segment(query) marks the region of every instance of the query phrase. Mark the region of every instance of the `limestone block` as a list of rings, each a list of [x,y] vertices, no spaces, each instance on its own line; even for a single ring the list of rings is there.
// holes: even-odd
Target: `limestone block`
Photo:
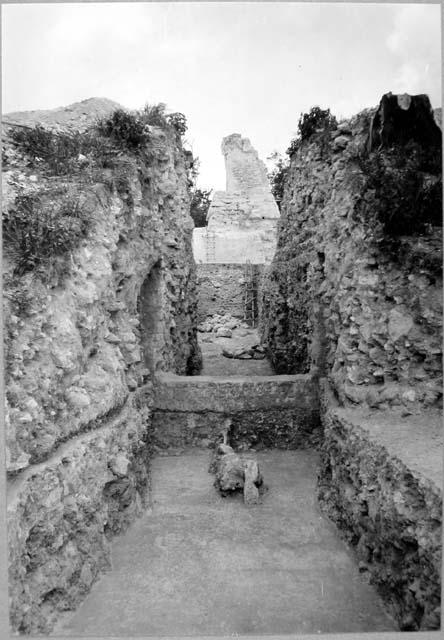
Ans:
[[[397,340],[402,336],[406,336],[413,327],[413,319],[409,314],[403,313],[397,309],[392,309],[390,312],[388,330],[390,338],[395,342]]]
[[[333,148],[336,150],[341,150],[345,148],[348,145],[350,138],[344,135],[339,135],[341,136],[336,137],[333,142]]]
[[[232,338],[232,330],[226,327],[219,327],[216,332],[216,337]]]
[[[243,491],[245,504],[250,505],[258,504],[260,501],[260,496],[258,486],[262,485],[262,477],[260,473],[258,464],[256,460],[247,460],[244,464],[244,487]]]
[[[220,492],[224,496],[243,489],[244,501],[246,505],[254,505],[260,503],[260,489],[264,490],[263,479],[257,461],[251,458],[245,458],[237,453],[228,445],[219,443],[209,469],[216,476],[214,485]]]

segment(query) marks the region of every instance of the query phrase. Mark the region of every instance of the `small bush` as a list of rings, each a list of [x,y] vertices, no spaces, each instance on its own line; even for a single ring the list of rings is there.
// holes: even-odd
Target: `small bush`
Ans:
[[[179,136],[183,136],[186,132],[188,128],[186,118],[184,114],[177,112],[165,116],[169,125],[175,129]]]
[[[141,117],[145,124],[158,127],[165,130],[172,129],[180,136],[183,136],[187,130],[187,124],[185,115],[179,112],[175,112],[170,114],[165,114],[166,106],[163,102],[157,105],[146,105],[141,115]]]
[[[13,252],[17,265],[15,271],[16,275],[22,275],[28,271],[32,271],[55,257],[63,255],[77,246],[82,238],[86,236],[91,223],[82,212],[78,199],[67,195],[57,206],[53,203],[47,202],[40,196],[33,196],[23,195],[17,197],[13,207],[4,213],[2,226],[5,247]]]
[[[316,106],[311,109],[309,113],[301,114],[298,124],[298,130],[302,141],[309,139],[311,136],[319,130],[323,131],[335,129],[337,126],[337,122],[335,116],[331,115],[330,109],[322,110],[320,107]]]
[[[155,126],[161,128],[167,128],[168,126],[167,118],[165,114],[166,106],[164,103],[160,103],[156,105],[145,105],[141,115],[144,123],[151,126]]]
[[[275,165],[271,172],[268,173],[268,177],[270,184],[271,190],[280,210],[281,203],[284,193],[284,187],[289,168],[288,158],[286,161],[279,153],[275,152],[267,159],[275,160]]]
[[[127,147],[134,149],[139,147],[148,141],[148,135],[145,129],[145,124],[143,119],[137,114],[130,113],[122,109],[116,109],[110,117],[99,120],[96,126],[98,133],[102,136],[112,139],[117,145]]]
[[[330,109],[323,110],[318,106],[314,106],[308,113],[302,114],[301,112],[298,124],[298,136],[292,140],[289,147],[286,152],[291,157],[297,150],[302,142],[310,139],[315,134],[324,134],[337,128],[337,119],[331,114]]]
[[[207,215],[211,202],[211,196],[212,190],[207,190],[195,189],[192,194],[190,214],[194,221],[196,227],[203,227],[207,226]]]

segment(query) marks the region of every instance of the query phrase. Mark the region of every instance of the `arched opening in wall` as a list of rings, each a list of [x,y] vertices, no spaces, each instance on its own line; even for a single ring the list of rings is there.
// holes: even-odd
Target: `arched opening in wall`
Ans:
[[[162,352],[165,345],[164,329],[162,313],[162,270],[161,263],[159,260],[153,267],[144,281],[141,288],[138,300],[138,310],[140,321],[142,354],[145,366],[150,372],[154,372],[159,369],[162,362]]]

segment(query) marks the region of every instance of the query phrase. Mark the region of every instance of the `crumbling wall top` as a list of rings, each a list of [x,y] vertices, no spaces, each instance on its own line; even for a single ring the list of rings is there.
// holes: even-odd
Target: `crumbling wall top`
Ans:
[[[270,189],[265,164],[260,160],[257,152],[252,145],[248,138],[243,138],[240,134],[234,133],[223,138],[221,149],[225,158],[226,174],[226,192],[232,192],[251,193],[257,191],[266,193],[270,193]]]
[[[427,95],[423,94],[412,96],[408,94],[395,95],[390,92],[383,95],[377,110],[374,115],[371,125],[369,145],[369,151],[378,147],[389,147],[395,144],[405,144],[410,140],[426,147],[441,147],[442,134],[440,128],[436,122],[430,101]]]

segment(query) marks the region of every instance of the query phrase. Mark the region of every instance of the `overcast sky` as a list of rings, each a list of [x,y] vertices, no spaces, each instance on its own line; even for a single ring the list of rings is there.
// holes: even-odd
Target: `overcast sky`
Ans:
[[[440,6],[428,4],[343,4],[255,2],[151,3],[2,5],[3,69],[3,112],[60,107],[90,97],[108,97],[130,108],[140,108],[146,103],[165,102],[170,110],[185,112],[189,127],[187,138],[194,152],[201,160],[201,187],[225,189],[224,163],[220,150],[221,137],[236,132],[250,138],[264,160],[274,150],[284,152],[296,131],[299,115],[315,105],[330,109],[337,116],[350,116],[363,108],[376,105],[384,92],[428,93],[434,107],[441,106],[441,83]]]

